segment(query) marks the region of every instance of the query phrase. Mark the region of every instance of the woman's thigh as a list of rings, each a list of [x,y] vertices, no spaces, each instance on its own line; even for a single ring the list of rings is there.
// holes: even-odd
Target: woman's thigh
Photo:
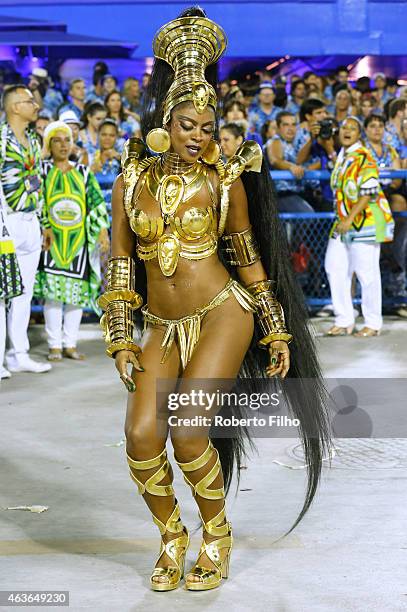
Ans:
[[[177,389],[177,394],[185,394],[184,398],[190,398],[190,403],[185,399],[184,404],[173,414],[177,417],[176,426],[171,426],[171,436],[178,460],[187,460],[186,457],[202,453],[206,449],[210,421],[219,410],[219,392],[227,393],[232,388],[252,339],[254,328],[253,314],[243,310],[232,295],[227,301],[207,314],[202,323],[201,335],[193,356],[183,373]],[[191,425],[183,420],[195,417],[204,417]]]
[[[141,460],[155,456],[161,452],[168,434],[167,405],[164,394],[160,394],[157,402],[157,379],[168,379],[168,393],[175,389],[180,370],[180,355],[175,342],[164,364],[160,363],[163,352],[161,345],[165,328],[151,326],[147,328],[141,343],[142,353],[139,357],[139,363],[144,368],[144,372],[140,372],[133,369],[132,376],[136,386],[136,392],[128,394],[128,399],[125,426],[125,430],[127,441],[127,452],[135,458]],[[156,419],[159,413],[160,418]]]
[[[208,313],[202,321],[200,338],[198,344],[190,361],[182,374],[181,385],[184,380],[194,378],[236,378],[252,339],[254,328],[254,322],[253,313],[242,308],[232,294],[225,302]]]

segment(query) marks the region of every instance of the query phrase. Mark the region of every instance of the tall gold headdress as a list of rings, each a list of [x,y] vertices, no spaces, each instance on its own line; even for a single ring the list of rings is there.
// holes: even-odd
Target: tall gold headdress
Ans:
[[[173,82],[165,98],[163,110],[163,126],[169,122],[171,110],[178,104],[187,101],[192,101],[196,110],[200,114],[204,112],[208,105],[216,109],[217,97],[214,89],[205,78],[205,70],[207,66],[216,62],[226,49],[227,41],[225,31],[217,24],[206,17],[181,17],[170,22],[160,28],[153,41],[153,49],[155,57],[164,61],[172,67],[175,73]],[[147,142],[150,148],[157,150],[153,145],[155,140],[160,140],[162,130],[159,128],[151,131],[147,137]]]

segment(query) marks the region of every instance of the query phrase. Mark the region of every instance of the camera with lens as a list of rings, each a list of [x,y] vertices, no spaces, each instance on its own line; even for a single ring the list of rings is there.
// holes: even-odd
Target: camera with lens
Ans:
[[[334,134],[337,128],[336,127],[336,122],[333,120],[335,119],[327,118],[319,122],[320,130],[318,136],[320,138],[323,140],[327,140],[331,138]]]

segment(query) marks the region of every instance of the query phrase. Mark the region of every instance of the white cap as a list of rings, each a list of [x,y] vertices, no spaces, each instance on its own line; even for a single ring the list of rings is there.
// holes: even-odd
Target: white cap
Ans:
[[[65,111],[59,115],[59,120],[67,124],[76,124],[81,125],[81,121],[78,118],[74,111],[70,110],[66,110],[68,111]]]
[[[41,79],[47,79],[48,77],[48,71],[44,68],[37,67],[32,70],[31,75]]]

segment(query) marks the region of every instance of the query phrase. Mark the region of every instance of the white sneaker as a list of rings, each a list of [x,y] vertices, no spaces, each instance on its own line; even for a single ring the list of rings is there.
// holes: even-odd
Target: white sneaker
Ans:
[[[333,305],[331,304],[326,304],[325,306],[315,313],[315,316],[318,317],[322,318],[329,317],[333,316]]]
[[[0,368],[0,380],[3,379],[7,379],[11,378],[11,374],[4,366]]]
[[[42,373],[46,372],[52,369],[52,365],[45,363],[37,362],[31,359],[27,353],[18,357],[14,356],[6,359],[8,369],[12,372],[21,372]]]

